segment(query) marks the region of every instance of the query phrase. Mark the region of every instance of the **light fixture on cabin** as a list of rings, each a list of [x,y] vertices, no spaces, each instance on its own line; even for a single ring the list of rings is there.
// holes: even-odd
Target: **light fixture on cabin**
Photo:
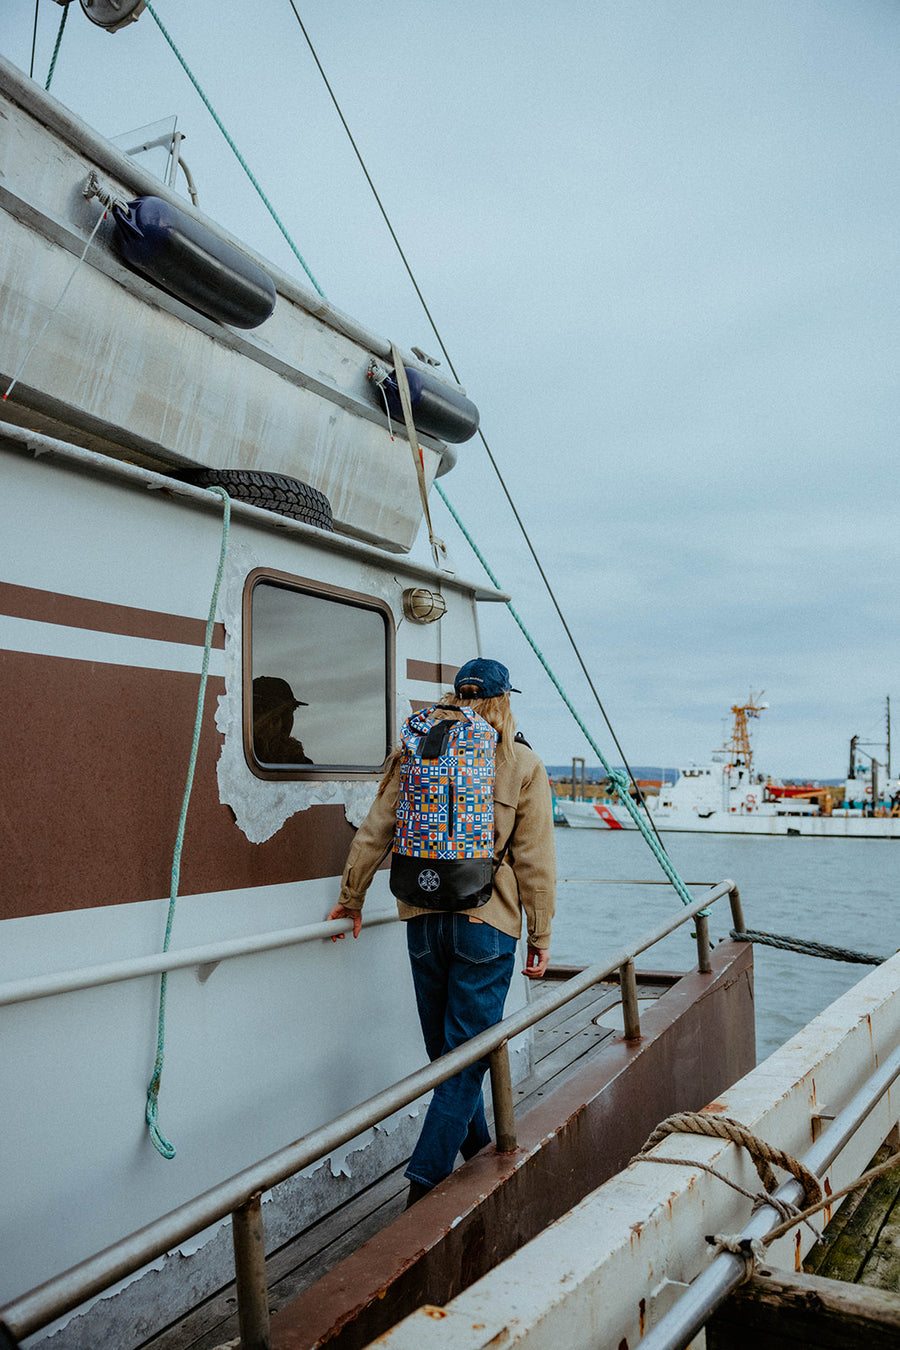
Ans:
[[[443,596],[439,593],[434,593],[424,588],[408,588],[402,592],[403,612],[405,617],[413,622],[421,624],[428,624],[441,619],[446,612],[447,607]]]

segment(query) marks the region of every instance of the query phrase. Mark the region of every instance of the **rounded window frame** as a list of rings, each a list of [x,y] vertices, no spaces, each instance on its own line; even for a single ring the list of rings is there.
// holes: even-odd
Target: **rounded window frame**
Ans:
[[[255,777],[268,781],[322,781],[379,779],[383,775],[396,740],[396,624],[391,606],[381,598],[268,567],[259,567],[252,570],[245,580],[242,601],[242,737],[245,762]],[[252,607],[254,590],[261,582],[318,597],[351,607],[377,613],[385,623],[385,723],[386,739],[385,756],[379,765],[285,765],[283,769],[265,765],[256,759],[253,746],[252,703],[253,637]]]

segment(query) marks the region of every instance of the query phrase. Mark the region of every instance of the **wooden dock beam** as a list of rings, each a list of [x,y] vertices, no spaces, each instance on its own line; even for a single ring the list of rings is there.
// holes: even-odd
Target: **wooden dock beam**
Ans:
[[[819,1276],[776,1270],[761,1272],[737,1290],[706,1325],[707,1350],[810,1350],[895,1350],[900,1343],[900,1293],[859,1284],[849,1284]]]

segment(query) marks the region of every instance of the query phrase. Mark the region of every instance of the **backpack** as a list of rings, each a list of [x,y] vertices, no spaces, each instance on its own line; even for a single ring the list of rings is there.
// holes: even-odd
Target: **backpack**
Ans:
[[[491,897],[494,826],[493,796],[497,734],[485,720],[468,708],[457,709],[457,719],[436,718],[434,705],[410,716],[401,733],[400,783],[389,888],[398,899],[421,908],[448,911],[480,907]]]

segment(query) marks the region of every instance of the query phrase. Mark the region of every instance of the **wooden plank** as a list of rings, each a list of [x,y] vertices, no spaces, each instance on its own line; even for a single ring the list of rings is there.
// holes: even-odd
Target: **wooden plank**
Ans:
[[[761,1272],[735,1292],[705,1327],[707,1350],[822,1350],[895,1350],[900,1342],[900,1294],[794,1272],[776,1270]]]
[[[278,1309],[308,1287],[402,1212],[408,1188],[401,1166],[357,1196],[325,1216],[268,1257],[266,1265],[272,1311]],[[143,1344],[140,1350],[212,1350],[238,1335],[235,1289],[233,1281],[175,1324]]]
[[[879,1232],[877,1240],[859,1278],[859,1282],[868,1286],[900,1292],[900,1202],[896,1199]]]
[[[828,1259],[832,1248],[846,1228],[861,1205],[865,1202],[868,1191],[865,1185],[847,1195],[824,1229],[819,1239],[809,1251],[803,1263],[805,1273],[827,1275],[828,1271],[824,1267]],[[867,1167],[873,1167],[886,1160],[893,1150],[886,1143],[878,1151]]]

